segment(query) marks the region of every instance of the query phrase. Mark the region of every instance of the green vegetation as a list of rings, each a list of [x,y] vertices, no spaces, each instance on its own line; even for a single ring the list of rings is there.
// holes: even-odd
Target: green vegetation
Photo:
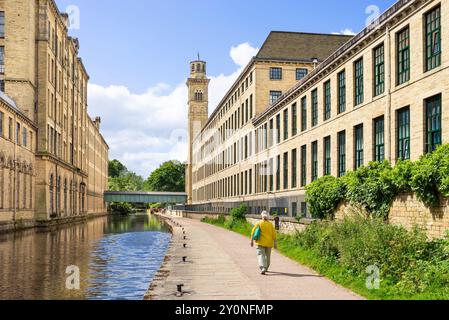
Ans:
[[[326,176],[312,183],[306,188],[307,194],[306,199],[309,204],[311,214],[314,218],[331,219],[336,208],[341,201],[345,200],[366,210],[370,216],[386,219],[392,202],[396,196],[403,192],[414,192],[423,203],[429,206],[437,205],[441,196],[449,197],[449,145],[439,146],[435,152],[422,156],[420,160],[415,162],[400,161],[394,169],[389,162],[371,162],[368,166],[360,168],[353,172],[348,172],[346,176],[339,178]]]
[[[164,163],[150,175],[148,179],[144,182],[144,187],[146,191],[173,192],[185,192],[185,175],[186,165],[178,161],[169,161]]]
[[[369,299],[449,299],[449,236],[445,239],[428,242],[425,235],[420,230],[408,231],[401,227],[385,224],[383,219],[367,219],[363,217],[346,218],[343,222],[317,222],[308,227],[304,232],[293,235],[279,235],[278,240],[278,248],[281,253],[290,258],[310,267],[319,273]],[[203,222],[212,224],[249,236],[252,228],[250,224],[242,220],[230,226],[223,215],[217,219],[204,219]],[[379,270],[379,289],[368,289],[367,282],[372,274],[369,267]]]

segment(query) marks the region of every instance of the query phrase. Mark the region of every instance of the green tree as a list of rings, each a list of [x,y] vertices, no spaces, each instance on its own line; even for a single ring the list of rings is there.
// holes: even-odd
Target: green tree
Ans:
[[[118,177],[124,174],[128,171],[126,167],[119,161],[115,159],[111,161],[109,161],[108,170],[109,177],[117,178]]]
[[[149,191],[172,192],[185,192],[185,175],[186,165],[178,161],[169,161],[164,163],[157,169],[153,172],[145,182],[145,190]]]
[[[133,172],[127,172],[117,177],[109,177],[109,191],[143,191],[144,187],[144,181],[142,177],[138,175]]]

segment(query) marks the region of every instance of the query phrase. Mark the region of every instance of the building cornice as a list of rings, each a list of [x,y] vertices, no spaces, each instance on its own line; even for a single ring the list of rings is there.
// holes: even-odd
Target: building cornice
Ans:
[[[383,35],[387,28],[397,24],[404,20],[414,11],[426,4],[435,0],[400,0],[388,9],[375,21],[350,40],[325,60],[314,70],[288,91],[282,95],[276,103],[272,105],[268,105],[264,112],[263,112],[253,119],[253,125],[257,126],[266,119],[270,117],[311,87],[337,69],[350,58],[355,56],[371,43]]]

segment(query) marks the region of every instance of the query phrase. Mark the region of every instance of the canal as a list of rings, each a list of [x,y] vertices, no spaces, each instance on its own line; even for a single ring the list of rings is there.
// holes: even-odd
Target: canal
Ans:
[[[162,263],[171,238],[169,232],[156,217],[144,215],[124,217],[111,216],[99,218],[75,225],[49,230],[32,230],[0,235],[0,299],[22,299],[33,300],[38,299],[65,300],[69,299],[96,300],[142,300],[152,279]]]

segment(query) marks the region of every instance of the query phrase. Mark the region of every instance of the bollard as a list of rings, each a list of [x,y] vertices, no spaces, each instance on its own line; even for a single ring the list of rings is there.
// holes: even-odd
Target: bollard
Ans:
[[[185,241],[187,239],[185,235],[184,238]]]
[[[187,257],[185,256],[183,257],[182,258],[183,262],[186,262]]]
[[[186,242],[185,244],[184,242],[183,247],[186,248],[187,246]]]

